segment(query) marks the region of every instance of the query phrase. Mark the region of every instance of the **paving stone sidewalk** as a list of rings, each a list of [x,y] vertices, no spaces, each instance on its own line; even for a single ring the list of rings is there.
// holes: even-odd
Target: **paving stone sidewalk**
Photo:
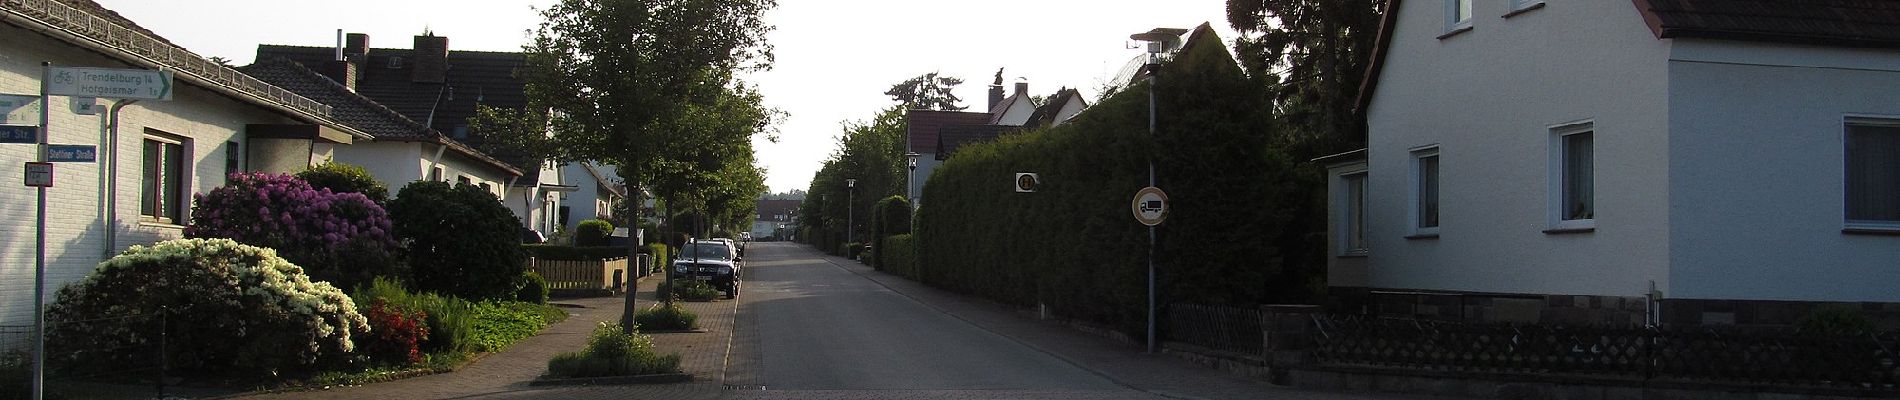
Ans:
[[[621,297],[562,299],[553,302],[579,307],[566,309],[572,314],[567,320],[549,327],[540,334],[485,357],[454,372],[367,385],[248,396],[243,399],[459,399],[520,398],[616,398],[715,399],[724,391],[720,381],[731,336],[737,302],[728,300],[705,303],[686,302],[686,307],[698,314],[702,332],[651,334],[658,352],[682,354],[682,371],[695,375],[694,383],[636,385],[533,387],[527,385],[546,371],[546,361],[556,354],[578,350],[585,346],[588,335],[599,322],[618,323],[624,303]],[[644,308],[654,305],[654,292],[660,280],[656,275],[638,284],[639,307]]]

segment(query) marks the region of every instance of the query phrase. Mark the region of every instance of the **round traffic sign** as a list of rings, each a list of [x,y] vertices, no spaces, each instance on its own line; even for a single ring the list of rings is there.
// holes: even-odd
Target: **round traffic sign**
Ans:
[[[1159,225],[1166,219],[1168,212],[1168,198],[1162,190],[1156,187],[1146,187],[1136,193],[1131,204],[1131,208],[1136,219],[1144,225],[1153,226]]]

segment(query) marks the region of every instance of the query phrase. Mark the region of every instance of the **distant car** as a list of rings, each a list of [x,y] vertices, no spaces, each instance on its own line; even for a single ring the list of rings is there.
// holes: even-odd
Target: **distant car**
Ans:
[[[740,240],[743,242],[748,242],[753,240],[753,233],[749,232],[740,232]]]
[[[689,242],[683,247],[674,263],[673,271],[679,278],[703,281],[725,293],[728,299],[736,298],[740,290],[743,267],[741,263],[742,259],[735,247],[728,243],[715,240]]]
[[[714,238],[709,240],[725,243],[733,248],[741,256],[743,256],[745,251],[745,244],[729,238]]]

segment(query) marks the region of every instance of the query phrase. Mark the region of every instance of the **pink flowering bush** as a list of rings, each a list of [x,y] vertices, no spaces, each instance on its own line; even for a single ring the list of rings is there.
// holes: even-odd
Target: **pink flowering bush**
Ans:
[[[359,193],[337,193],[312,187],[309,183],[288,175],[256,173],[231,174],[228,185],[194,197],[191,222],[184,232],[188,238],[228,238],[245,244],[276,249],[279,255],[305,269],[312,279],[330,282],[339,287],[353,287],[376,276],[404,276],[395,253],[398,247],[389,218],[383,207]]]
[[[371,328],[350,297],[329,283],[309,281],[300,268],[279,257],[272,249],[243,245],[228,239],[181,239],[134,247],[98,265],[84,280],[62,287],[49,310],[49,353],[61,356],[48,362],[78,370],[118,371],[128,365],[150,365],[161,326],[167,336],[164,350],[175,372],[203,376],[264,377],[305,374],[358,361],[352,337],[366,334]]]

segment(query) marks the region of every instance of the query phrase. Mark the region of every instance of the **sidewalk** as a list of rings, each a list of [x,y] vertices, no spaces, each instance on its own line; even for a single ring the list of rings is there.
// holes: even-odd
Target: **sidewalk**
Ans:
[[[454,372],[367,385],[242,397],[246,399],[354,399],[369,398],[392,399],[545,398],[632,398],[715,399],[724,391],[720,381],[732,332],[737,302],[728,300],[706,303],[685,302],[686,307],[698,314],[702,332],[651,334],[660,354],[677,353],[683,356],[680,369],[695,376],[693,383],[648,385],[549,387],[529,387],[529,383],[546,371],[546,362],[556,354],[580,350],[585,346],[589,334],[599,322],[618,323],[624,302],[622,296],[557,300],[553,303],[580,307],[567,309],[571,315],[568,319],[545,329],[542,333],[478,360]],[[654,291],[661,279],[657,275],[638,283],[638,306],[644,308],[654,305]]]
[[[989,301],[951,293],[878,271],[857,261],[826,255],[825,260],[935,309],[1096,373],[1121,385],[1165,397],[1181,399],[1382,399],[1432,399],[1424,397],[1377,394],[1303,391],[1243,378],[1167,355],[1148,355],[1139,347],[1082,332],[1057,322],[1033,319],[1020,312]]]

